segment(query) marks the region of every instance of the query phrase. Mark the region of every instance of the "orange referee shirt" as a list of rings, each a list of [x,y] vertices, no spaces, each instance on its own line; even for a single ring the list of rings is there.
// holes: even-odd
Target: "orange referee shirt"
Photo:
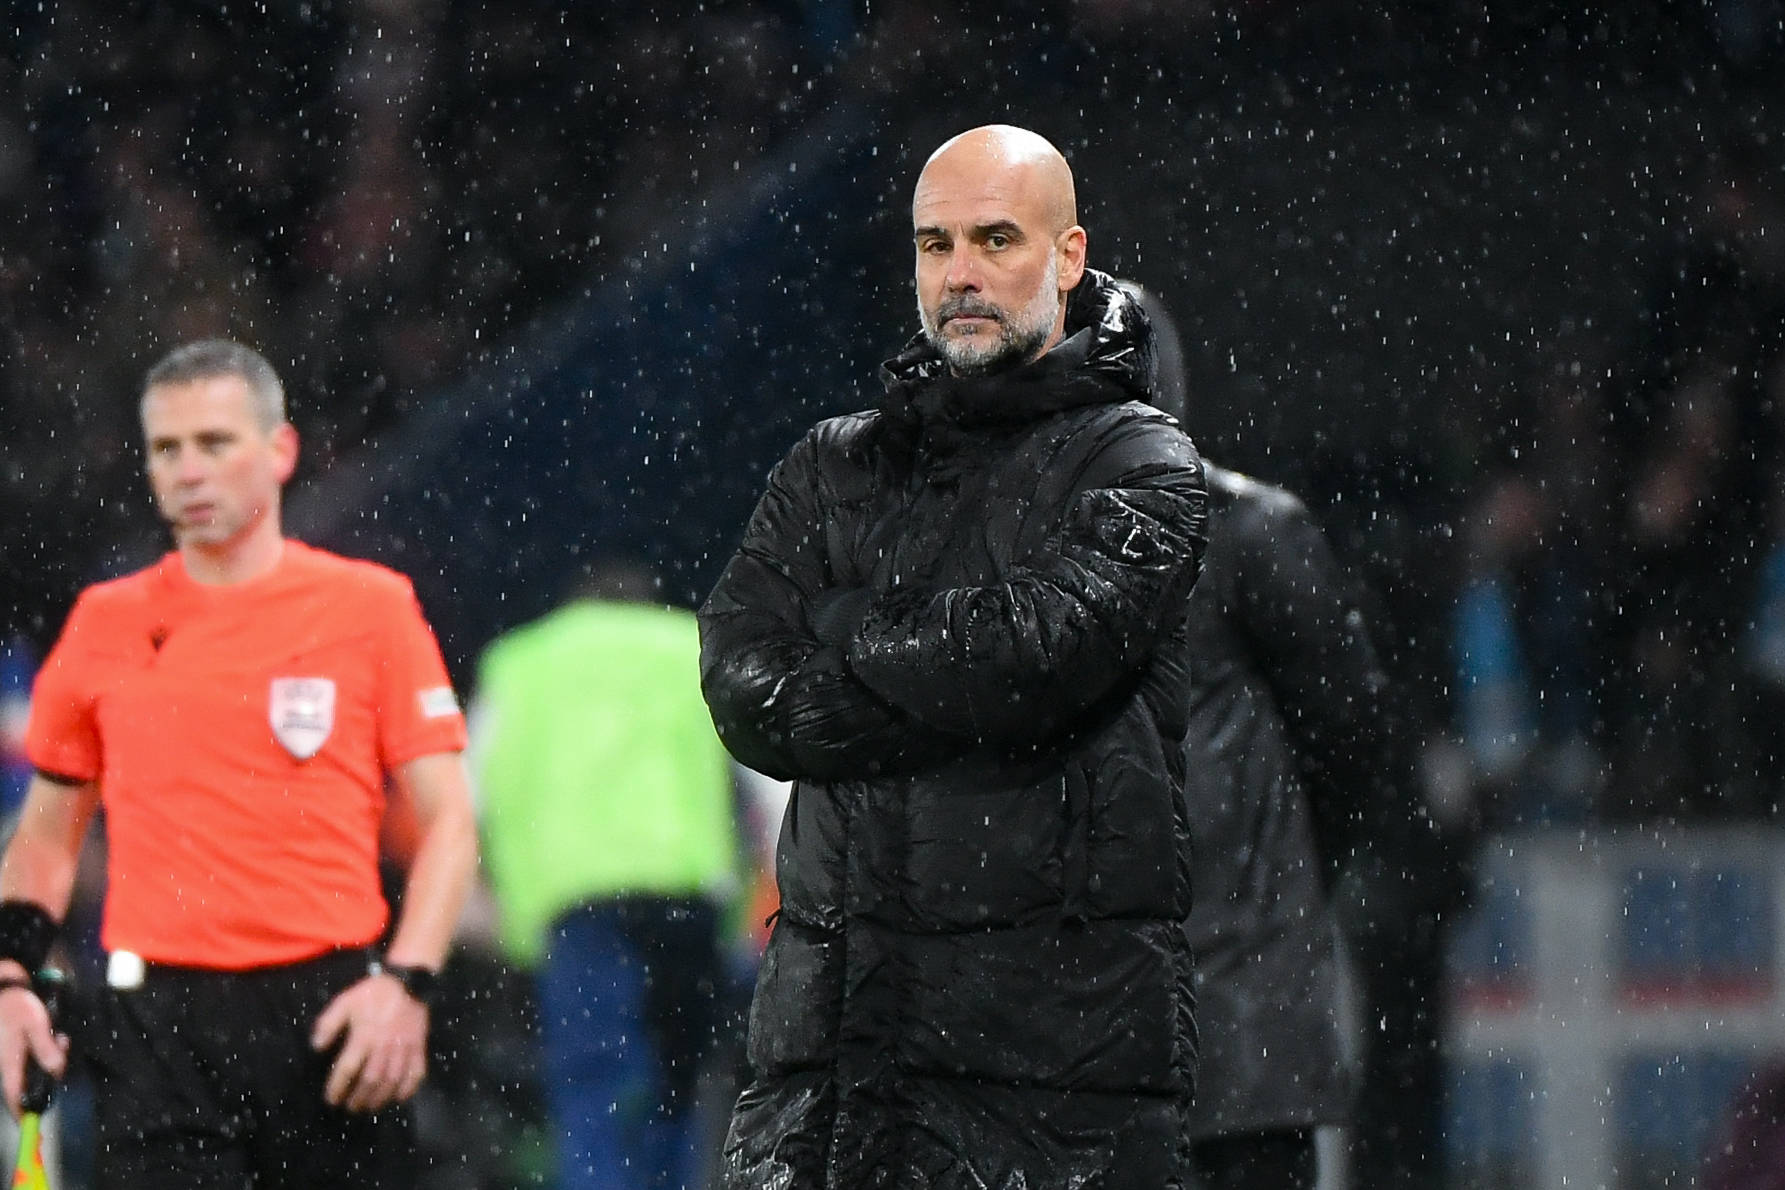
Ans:
[[[415,758],[464,748],[465,728],[436,642],[406,578],[378,565],[339,557],[289,540],[275,569],[246,583],[217,588],[192,581],[176,551],[147,569],[83,592],[35,682],[27,738],[28,757],[41,772],[100,784],[108,847],[108,883],[102,936],[106,949],[133,951],[152,961],[231,970],[301,960],[335,947],[364,945],[378,938],[389,918],[377,872],[386,773]]]

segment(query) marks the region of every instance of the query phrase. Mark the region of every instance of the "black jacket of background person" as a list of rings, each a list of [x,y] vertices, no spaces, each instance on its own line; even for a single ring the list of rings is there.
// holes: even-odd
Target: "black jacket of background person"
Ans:
[[[1194,673],[1188,686],[1187,795],[1197,863],[1197,896],[1186,928],[1196,954],[1196,987],[1202,1048],[1193,1124],[1197,1137],[1340,1122],[1347,1111],[1352,1076],[1342,1046],[1337,924],[1326,893],[1332,862],[1346,858],[1364,821],[1396,804],[1398,794],[1383,698],[1386,682],[1349,582],[1303,503],[1287,491],[1211,465],[1208,469],[1210,542],[1203,575],[1190,599]]]
[[[1201,462],[1187,438],[1144,400],[1151,372],[1151,334],[1138,307],[1103,275],[1088,272],[1068,303],[1067,338],[1036,362],[987,378],[955,378],[919,338],[885,366],[881,409],[820,422],[775,469],[736,554],[702,611],[704,687],[722,737],[745,765],[796,782],[778,846],[781,909],[760,972],[748,1033],[752,1080],[738,1100],[726,1146],[726,1185],[733,1188],[1000,1187],[1149,1190],[1179,1185],[1195,1046],[1189,946],[1181,928],[1191,892],[1181,786],[1185,605],[1204,550],[1205,491]]]

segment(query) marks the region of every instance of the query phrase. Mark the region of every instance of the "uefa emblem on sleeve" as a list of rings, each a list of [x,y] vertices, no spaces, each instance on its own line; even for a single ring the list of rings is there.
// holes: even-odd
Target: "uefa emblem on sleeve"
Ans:
[[[307,760],[317,753],[330,734],[333,725],[336,691],[335,681],[327,678],[274,678],[271,683],[269,707],[270,725],[279,743],[297,760]]]

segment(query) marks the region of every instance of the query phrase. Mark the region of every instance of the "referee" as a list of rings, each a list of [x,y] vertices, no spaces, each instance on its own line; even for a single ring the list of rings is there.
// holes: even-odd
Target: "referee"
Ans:
[[[394,1186],[412,1183],[406,1101],[424,1078],[430,985],[443,960],[476,863],[475,827],[461,757],[466,731],[435,640],[407,579],[378,565],[336,557],[282,536],[279,499],[299,449],[276,373],[260,355],[233,342],[201,341],[176,349],[148,371],[141,401],[149,484],[177,548],[146,569],[83,591],[37,678],[26,740],[34,775],[17,830],[0,861],[0,1089],[16,1114],[28,1053],[54,1074],[63,1072],[68,1052],[29,985],[59,931],[87,824],[103,806],[108,853],[102,940],[108,955],[106,988],[78,1045],[95,1078],[98,1183],[102,1188]],[[379,884],[379,840],[388,789],[418,824],[417,842],[394,923]]]

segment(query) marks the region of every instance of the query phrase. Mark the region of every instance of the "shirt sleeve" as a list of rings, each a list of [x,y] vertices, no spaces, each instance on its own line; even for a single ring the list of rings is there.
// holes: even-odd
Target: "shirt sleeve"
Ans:
[[[402,595],[388,611],[380,675],[378,740],[382,761],[387,772],[426,754],[462,751],[468,742],[465,721],[451,683],[437,642],[411,586],[405,581]]]
[[[85,646],[83,624],[88,614],[84,596],[73,608],[61,634],[40,669],[34,681],[26,734],[26,754],[32,766],[44,773],[85,782],[99,779],[103,764],[103,750],[96,717],[97,688],[89,651]]]

